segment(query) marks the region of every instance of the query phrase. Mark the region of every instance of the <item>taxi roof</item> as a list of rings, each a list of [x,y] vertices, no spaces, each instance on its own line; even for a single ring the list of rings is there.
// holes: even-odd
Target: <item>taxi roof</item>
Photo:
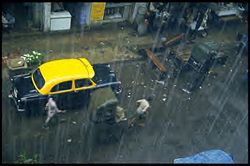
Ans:
[[[89,78],[93,78],[95,74],[95,73],[92,66],[87,59],[83,58],[73,58],[71,59],[65,59],[55,60],[45,63],[40,66],[39,67],[40,71],[46,82],[62,81],[72,79]]]

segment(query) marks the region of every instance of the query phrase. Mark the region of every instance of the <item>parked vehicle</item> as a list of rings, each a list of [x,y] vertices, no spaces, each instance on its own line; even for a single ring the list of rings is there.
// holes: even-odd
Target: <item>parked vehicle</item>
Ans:
[[[196,45],[192,48],[191,55],[188,61],[183,67],[180,74],[184,81],[184,86],[182,90],[188,93],[190,93],[200,87],[205,79],[211,67],[216,63],[225,64],[227,57],[219,51],[219,44],[212,42],[209,42],[205,43],[201,43]]]
[[[66,59],[56,60],[45,63],[41,65],[35,70],[29,73],[25,74],[18,75],[11,77],[11,82],[12,86],[11,91],[9,96],[13,99],[18,111],[26,111],[31,114],[31,106],[34,105],[43,109],[47,101],[50,96],[55,98],[57,102],[60,109],[67,109],[76,106],[80,104],[88,103],[90,92],[97,89],[105,87],[111,87],[113,91],[118,95],[121,91],[121,82],[117,80],[116,76],[114,72],[111,68],[109,64],[96,64],[92,66],[88,60],[84,58],[77,58],[73,59]]]

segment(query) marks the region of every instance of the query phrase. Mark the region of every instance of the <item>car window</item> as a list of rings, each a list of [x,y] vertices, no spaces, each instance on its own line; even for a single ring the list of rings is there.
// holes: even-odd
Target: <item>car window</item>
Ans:
[[[92,83],[89,79],[77,79],[79,80],[75,80],[75,88],[78,88],[87,87],[93,84]]]
[[[40,69],[37,69],[33,74],[33,78],[36,85],[38,89],[40,89],[44,86],[45,82],[45,81],[40,71]]]
[[[68,90],[72,89],[72,81],[65,81],[67,82],[63,82],[56,85],[51,89],[51,92],[55,92],[64,90]]]

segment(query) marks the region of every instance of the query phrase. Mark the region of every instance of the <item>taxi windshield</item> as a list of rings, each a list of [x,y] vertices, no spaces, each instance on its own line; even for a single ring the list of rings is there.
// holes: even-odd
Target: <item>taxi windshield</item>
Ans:
[[[36,85],[38,89],[40,89],[44,86],[45,82],[45,81],[40,71],[40,69],[37,69],[33,74],[33,78]]]

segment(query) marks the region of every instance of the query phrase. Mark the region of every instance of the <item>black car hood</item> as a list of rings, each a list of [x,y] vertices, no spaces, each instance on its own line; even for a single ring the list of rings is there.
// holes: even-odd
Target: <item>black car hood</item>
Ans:
[[[13,82],[14,86],[18,92],[18,96],[19,98],[32,96],[35,95],[39,94],[39,93],[35,88],[32,82],[31,75],[24,75],[26,76],[22,76],[15,78]]]

